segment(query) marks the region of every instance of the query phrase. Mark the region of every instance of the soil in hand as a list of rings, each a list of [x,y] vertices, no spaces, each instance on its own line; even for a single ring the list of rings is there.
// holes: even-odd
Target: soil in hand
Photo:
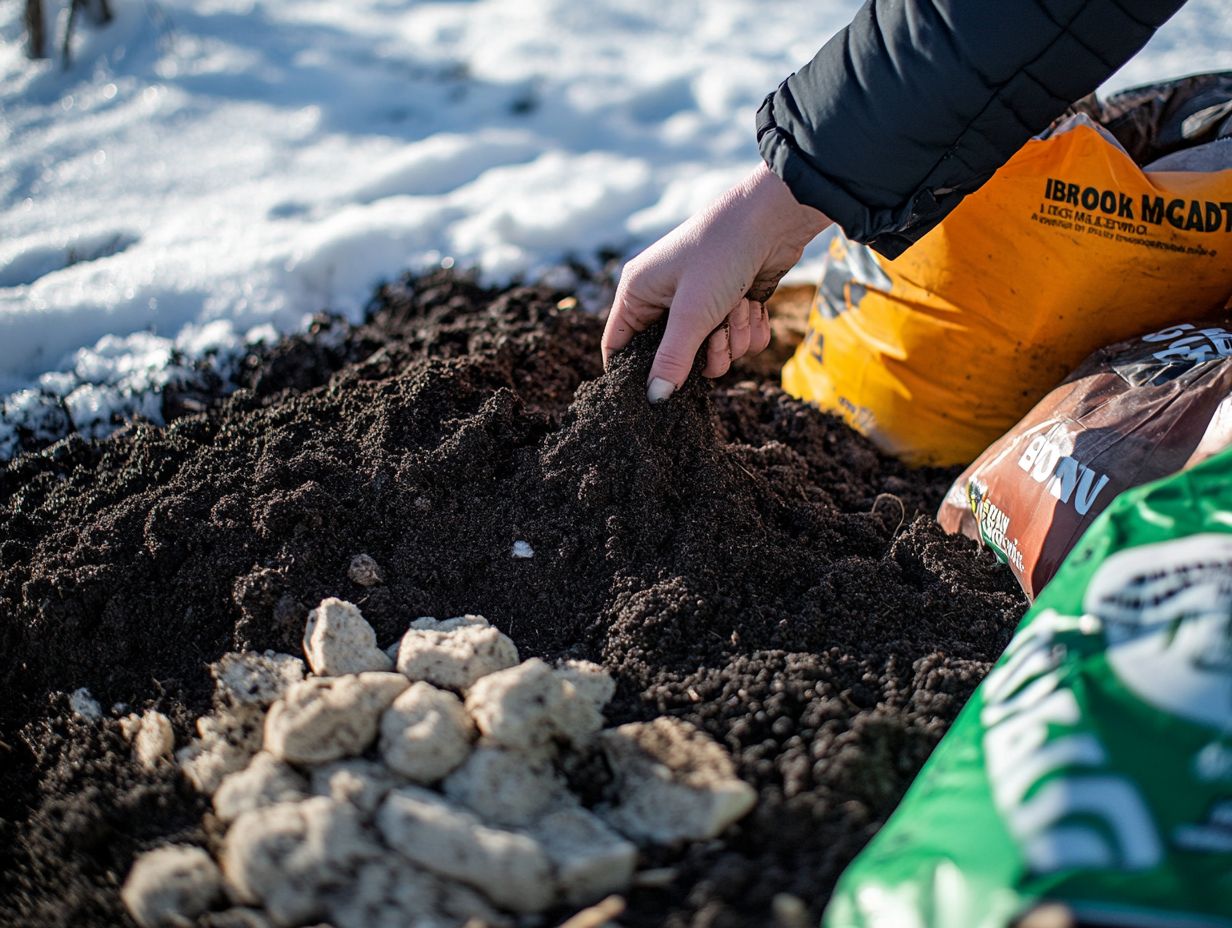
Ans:
[[[756,811],[713,842],[649,857],[642,865],[669,868],[630,895],[625,925],[770,925],[775,895],[793,894],[817,916],[839,872],[881,824],[1008,637],[1024,606],[1009,574],[964,539],[945,537],[929,517],[954,472],[912,471],[884,457],[838,421],[788,397],[761,376],[714,385],[695,377],[667,403],[649,407],[644,392],[654,334],[633,343],[604,375],[597,352],[601,322],[545,288],[488,291],[462,278],[439,274],[383,289],[369,323],[353,330],[335,325],[287,342],[250,364],[245,388],[159,430],[138,424],[97,445],[70,438],[0,473],[0,815],[0,924],[125,924],[116,890],[135,852],[167,839],[199,841],[200,801],[174,777],[138,771],[111,723],[74,721],[63,695],[86,686],[102,706],[158,707],[175,721],[180,744],[210,700],[206,663],[235,648],[297,651],[307,610],[328,595],[354,600],[386,645],[415,617],[481,613],[515,640],[523,656],[578,657],[601,661],[619,682],[611,723],[669,714],[696,723],[731,750],[740,775],[760,792]],[[382,582],[361,586],[348,573],[360,553],[376,559]],[[576,788],[598,799],[605,773],[598,765],[575,771]]]

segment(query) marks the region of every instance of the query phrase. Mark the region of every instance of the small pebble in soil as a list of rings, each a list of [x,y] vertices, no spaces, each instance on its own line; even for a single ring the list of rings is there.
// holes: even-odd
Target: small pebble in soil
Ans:
[[[377,821],[386,843],[418,865],[441,876],[461,881],[482,891],[497,905],[517,913],[530,913],[547,909],[552,904],[554,883],[550,860],[540,844],[528,835],[483,824],[477,816],[448,802],[437,793],[414,786],[406,786],[395,791],[388,796],[378,812]]]
[[[527,542],[523,540],[518,540],[514,542],[511,553],[514,558],[526,559],[533,558],[535,553],[533,547]]]
[[[812,928],[812,921],[808,907],[799,897],[786,893],[778,893],[773,897],[771,906],[777,928]]]
[[[382,672],[363,672],[341,677],[309,678],[291,688],[285,696],[271,707],[266,718],[264,734],[266,748],[277,758],[295,763],[321,763],[361,753],[375,740],[381,714],[410,683],[401,674]]]
[[[306,778],[290,765],[281,761],[268,752],[263,751],[256,754],[245,769],[230,774],[223,780],[213,798],[213,807],[218,818],[225,823],[233,821],[245,812],[280,802],[292,802],[307,798],[308,784]]]
[[[168,845],[144,854],[137,860],[124,883],[121,893],[122,899],[133,918],[142,928],[178,928],[197,916],[205,913],[222,894],[223,884],[219,868],[205,850],[197,847]]]
[[[448,798],[481,816],[485,821],[504,827],[528,826],[554,806],[566,801],[568,794],[564,783],[553,768],[550,752],[511,751],[493,744],[485,744],[476,748],[466,761],[443,782],[442,788]]]
[[[371,816],[385,796],[393,789],[404,784],[404,778],[382,762],[363,759],[346,759],[312,768],[312,793],[330,797],[338,801],[351,803],[357,807],[367,816]]]
[[[367,554],[362,553],[354,556],[349,564],[348,576],[351,581],[362,587],[374,587],[384,583],[384,574],[376,560]]]
[[[387,766],[416,783],[429,784],[440,780],[460,765],[470,752],[475,735],[474,726],[460,699],[453,693],[420,681],[414,683],[397,697],[381,719],[380,753]]]
[[[304,662],[298,658],[268,650],[262,653],[246,652],[226,654],[210,668],[215,682],[215,705],[245,705],[265,709],[294,684],[300,682],[305,676]]]
[[[751,810],[757,798],[754,789],[736,777],[730,755],[692,724],[665,715],[650,722],[629,723],[600,733],[599,742],[615,778],[620,799],[604,810],[605,820],[623,832],[646,843],[670,844],[711,839]]]
[[[486,675],[467,692],[466,703],[482,735],[494,742],[515,749],[532,749],[559,738],[576,743],[582,742],[602,724],[602,716],[596,712],[585,712],[586,702],[571,683],[541,659],[533,658],[518,665]]]
[[[375,632],[365,620],[357,607],[351,603],[335,598],[328,598],[309,613],[303,641],[303,648],[311,670],[319,676],[333,676],[371,671],[388,671],[393,669],[392,660],[377,647]]]
[[[222,859],[222,871],[237,902],[262,906],[276,924],[287,926],[308,924],[327,915],[326,895],[328,890],[348,882],[353,868],[360,860],[381,853],[362,830],[360,813],[354,806],[318,796],[299,802],[276,804],[242,813],[227,832]]]
[[[623,892],[629,889],[637,863],[637,848],[632,842],[609,827],[591,812],[576,805],[569,805],[544,815],[531,828],[532,835],[537,838],[546,850],[555,867],[566,901],[574,905],[584,905],[610,893]]]
[[[189,782],[200,792],[212,794],[226,776],[245,767],[250,759],[261,748],[264,713],[260,708],[252,706],[240,706],[197,719],[198,735],[189,745],[177,752],[176,759]]]
[[[125,737],[132,743],[134,755],[140,765],[147,770],[154,770],[164,759],[169,759],[174,747],[174,733],[170,720],[163,714],[155,710],[148,710],[141,715],[131,714],[120,720],[121,730]]]
[[[463,692],[483,676],[516,665],[518,661],[518,652],[512,640],[495,628],[467,621],[468,616],[429,627],[424,620],[417,620],[401,639],[397,657],[397,671],[414,680],[422,680],[441,688]]]
[[[83,687],[72,692],[69,698],[69,703],[71,711],[80,718],[88,720],[96,720],[102,718],[102,709],[100,704],[93,696],[88,688]]]

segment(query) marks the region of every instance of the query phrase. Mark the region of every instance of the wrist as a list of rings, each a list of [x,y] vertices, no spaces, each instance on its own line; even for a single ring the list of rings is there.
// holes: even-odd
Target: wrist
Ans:
[[[747,177],[742,186],[746,189],[751,209],[751,218],[771,240],[790,242],[802,248],[833,222],[818,209],[799,203],[785,182],[763,162]]]

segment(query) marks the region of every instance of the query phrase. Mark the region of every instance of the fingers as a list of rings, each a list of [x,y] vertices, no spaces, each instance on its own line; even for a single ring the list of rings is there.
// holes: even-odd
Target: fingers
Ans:
[[[729,320],[725,320],[708,338],[706,344],[706,360],[702,371],[702,375],[709,378],[717,378],[722,376],[729,370],[732,361],[731,338],[731,326]]]
[[[748,354],[756,354],[768,347],[771,337],[768,314],[763,303],[742,299],[729,315],[723,324],[711,334],[706,343],[707,349],[706,363],[702,373],[705,377],[716,378],[726,374],[734,361]]]
[[[732,360],[737,359],[745,355],[749,348],[750,342],[750,327],[751,305],[749,300],[742,298],[730,314],[727,320],[730,326],[730,346]]]
[[[770,341],[764,304],[787,269],[796,263],[805,244],[830,222],[821,212],[797,203],[785,183],[762,165],[751,176],[637,256],[624,269],[601,344],[605,367],[636,335],[667,315],[666,331],[651,369],[647,392],[651,399],[664,399],[687,380],[695,356],[705,344],[704,367],[707,376],[719,376],[730,368],[732,359],[762,348]]]
[[[692,368],[693,359],[704,344],[705,360],[701,374],[708,378],[723,377],[730,369],[733,361],[748,354],[757,354],[769,345],[771,336],[768,314],[764,304],[742,299],[718,327],[699,339],[698,321],[684,313],[669,314],[667,329],[651,371],[647,395],[655,402],[665,399],[684,382]]]
[[[748,352],[753,355],[757,354],[769,347],[772,337],[772,332],[770,324],[768,311],[765,303],[750,301],[750,340]]]
[[[711,330],[711,324],[698,314],[685,311],[674,311],[668,314],[666,329],[651,367],[648,383],[648,395],[653,402],[665,399],[685,382],[692,368],[695,357]]]

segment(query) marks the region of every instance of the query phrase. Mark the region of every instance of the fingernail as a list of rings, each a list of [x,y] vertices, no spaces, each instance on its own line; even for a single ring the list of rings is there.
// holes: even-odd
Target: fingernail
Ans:
[[[676,391],[676,386],[668,380],[658,377],[650,379],[647,390],[647,398],[650,403],[655,404],[666,400]]]

